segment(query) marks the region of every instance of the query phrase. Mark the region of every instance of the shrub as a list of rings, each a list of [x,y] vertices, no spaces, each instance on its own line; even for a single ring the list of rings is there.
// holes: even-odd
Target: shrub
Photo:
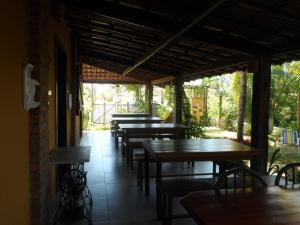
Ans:
[[[224,129],[231,131],[235,130],[234,129],[234,124],[237,117],[236,112],[234,111],[230,111],[226,113],[225,116],[224,125]]]

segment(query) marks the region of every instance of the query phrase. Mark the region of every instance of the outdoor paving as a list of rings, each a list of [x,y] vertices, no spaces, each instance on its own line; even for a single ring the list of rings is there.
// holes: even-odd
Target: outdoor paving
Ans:
[[[95,132],[84,132],[81,145],[86,146],[91,146],[91,161],[85,165],[85,170],[87,171],[88,185],[93,196],[94,201],[91,207],[92,221],[94,225],[157,225],[162,223],[156,219],[154,179],[151,179],[150,196],[146,197],[142,191],[136,186],[136,173],[129,168],[119,152],[116,148],[113,140],[109,131],[99,131]],[[162,169],[168,169],[167,173],[172,172],[177,170],[189,172],[212,172],[212,166],[210,162],[197,162],[194,168],[187,166],[187,164],[179,163],[174,166],[168,165]],[[193,225],[197,224],[191,218],[174,220],[173,225]],[[84,219],[70,224],[79,225],[84,225],[89,223]],[[177,201],[175,205],[175,211],[185,212]],[[60,225],[64,223],[57,223]]]

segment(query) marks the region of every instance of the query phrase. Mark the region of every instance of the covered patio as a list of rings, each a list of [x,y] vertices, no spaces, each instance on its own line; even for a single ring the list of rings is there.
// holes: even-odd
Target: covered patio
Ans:
[[[107,1],[99,2],[93,1],[87,2],[78,0],[74,1],[60,1],[65,7],[65,17],[72,32],[77,51],[76,56],[81,58],[81,62],[110,71],[126,79],[131,78],[133,83],[140,82],[147,85],[150,113],[153,91],[153,85],[162,85],[172,82],[175,86],[176,98],[175,122],[182,123],[182,87],[184,81],[242,70],[253,74],[252,130],[251,136],[252,146],[262,150],[263,154],[252,162],[252,168],[261,173],[266,171],[268,155],[267,151],[268,145],[267,137],[269,112],[271,65],[299,59],[299,45],[297,41],[297,14],[295,10],[298,6],[296,2],[286,3],[282,1],[271,2],[257,1],[240,1],[236,2],[228,0],[213,1],[208,3],[186,2],[175,3],[167,2],[145,2],[121,1],[111,2]],[[105,82],[102,77],[97,80],[90,79],[91,82]]]
[[[266,173],[268,157],[268,132],[271,66],[300,58],[300,14],[300,2],[295,0],[285,1],[242,0],[238,1],[226,0],[203,1],[109,0],[98,1],[92,0],[56,0],[52,1],[22,0],[17,3],[9,2],[2,8],[2,27],[7,28],[2,37],[3,49],[1,53],[3,73],[11,75],[2,77],[4,84],[1,100],[6,108],[1,117],[2,131],[4,159],[1,170],[6,171],[5,176],[2,180],[6,181],[0,196],[4,203],[4,224],[12,225],[47,224],[51,216],[49,210],[52,201],[57,198],[56,185],[57,171],[48,164],[49,152],[57,147],[74,146],[89,144],[99,146],[93,133],[82,137],[82,107],[81,90],[82,82],[107,83],[132,83],[145,84],[147,88],[149,114],[152,112],[153,85],[174,84],[176,96],[175,123],[182,123],[183,93],[182,82],[242,70],[253,74],[253,88],[251,146],[261,151],[260,155],[252,160],[251,168],[262,175]],[[99,143],[109,146],[107,154],[115,156],[106,158],[102,156],[103,162],[91,161],[89,182],[95,184],[96,202],[107,196],[107,206],[99,205],[92,209],[110,213],[121,213],[122,209],[114,211],[119,206],[109,208],[110,198],[123,197],[119,195],[123,190],[108,194],[112,189],[97,189],[96,185],[103,186],[101,179],[123,179],[118,170],[110,175],[109,170],[119,168],[119,159],[108,140]],[[20,78],[22,73],[32,78],[35,85],[32,98],[36,104],[30,109],[22,105],[24,81]],[[145,219],[152,210],[152,199],[145,198],[133,195],[145,203]],[[93,224],[125,224],[122,216],[110,223],[101,216]],[[129,220],[127,224],[154,224],[158,221],[141,220],[135,221]],[[93,183],[93,175],[99,171],[103,174]],[[34,67],[29,72],[28,65]],[[97,71],[93,75],[92,66]],[[99,150],[91,153],[100,154]]]

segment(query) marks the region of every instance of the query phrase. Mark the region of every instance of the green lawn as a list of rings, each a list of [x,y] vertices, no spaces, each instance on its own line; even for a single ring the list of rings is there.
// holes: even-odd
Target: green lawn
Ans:
[[[281,157],[274,163],[277,164],[281,168],[285,165],[292,162],[300,162],[300,150],[297,146],[291,145],[284,145],[280,146],[278,142],[275,146],[269,146],[269,161],[272,156],[273,152],[277,149],[280,149]],[[206,128],[205,129],[205,135],[206,135],[210,138],[228,138],[232,139],[236,138],[236,132],[228,131],[215,127],[208,127]],[[250,140],[250,136],[245,135],[244,138]],[[274,145],[274,143],[270,142],[270,144]]]

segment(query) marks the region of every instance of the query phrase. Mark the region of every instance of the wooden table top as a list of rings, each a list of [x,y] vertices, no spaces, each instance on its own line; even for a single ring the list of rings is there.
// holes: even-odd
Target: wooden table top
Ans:
[[[218,196],[214,191],[201,191],[192,193],[185,197],[181,202],[184,207],[197,223],[203,225],[293,225],[300,224],[300,190],[287,190],[276,187],[269,187],[253,190],[251,189],[234,191],[230,189],[226,195],[225,192],[222,196]]]
[[[122,129],[127,129],[125,130],[134,129],[162,129],[166,128],[173,129],[186,129],[190,127],[181,124],[167,123],[154,123],[152,124],[119,124],[119,127]]]
[[[157,117],[149,117],[145,116],[147,117],[117,117],[111,118],[111,121],[115,121],[120,123],[122,120],[122,122],[125,121],[143,121],[147,120],[156,121],[164,121],[161,118]]]
[[[49,163],[58,165],[69,164],[82,163],[89,162],[90,158],[90,146],[79,146],[77,147],[59,147],[52,150],[49,155]]]
[[[142,142],[145,149],[154,159],[167,160],[175,160],[175,159],[184,161],[185,160],[195,159],[196,160],[223,160],[246,159],[250,159],[255,156],[261,154],[259,150],[236,142],[231,140],[225,139],[203,139],[199,140],[185,139],[181,139],[177,140],[149,140]]]
[[[113,117],[148,117],[152,116],[148,113],[114,113],[110,115]]]

